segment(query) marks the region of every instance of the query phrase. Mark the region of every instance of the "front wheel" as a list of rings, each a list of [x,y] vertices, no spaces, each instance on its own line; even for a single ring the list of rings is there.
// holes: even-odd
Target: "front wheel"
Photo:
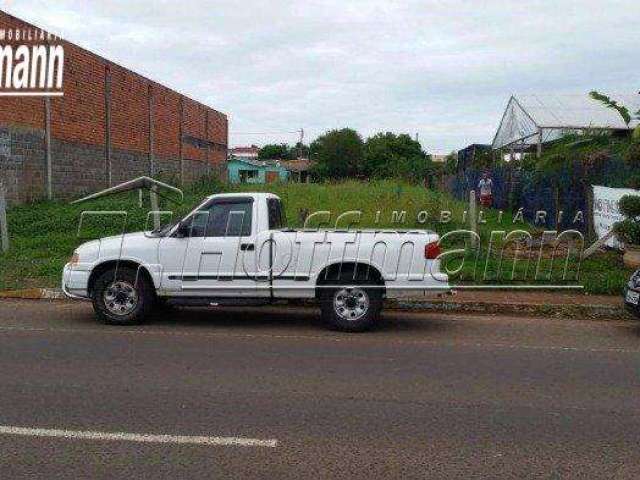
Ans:
[[[344,331],[359,332],[372,328],[378,320],[382,306],[382,290],[373,285],[369,287],[363,285],[359,286],[346,286],[321,292],[320,304],[323,320],[332,328]]]
[[[133,325],[142,322],[145,317],[153,308],[154,300],[152,287],[143,275],[129,268],[107,270],[97,278],[93,290],[93,306],[97,317],[104,323],[114,325]]]

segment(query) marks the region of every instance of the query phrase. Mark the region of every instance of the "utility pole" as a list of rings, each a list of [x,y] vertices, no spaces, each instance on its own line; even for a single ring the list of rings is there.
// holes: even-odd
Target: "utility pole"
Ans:
[[[301,127],[299,131],[300,135],[299,141],[298,152],[298,159],[302,159],[302,152],[304,137],[304,129]]]
[[[52,161],[51,146],[51,101],[50,97],[45,97],[45,149],[46,171],[46,193],[48,201],[53,199],[53,183],[52,179],[53,173]]]

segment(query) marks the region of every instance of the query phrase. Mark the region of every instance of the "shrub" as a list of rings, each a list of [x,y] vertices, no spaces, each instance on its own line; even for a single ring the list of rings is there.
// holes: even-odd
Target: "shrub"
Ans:
[[[634,195],[625,195],[619,200],[618,205],[620,212],[626,217],[623,221],[614,223],[614,231],[618,239],[622,242],[629,245],[640,245],[640,196]]]
[[[640,245],[640,225],[639,223],[629,219],[626,219],[620,222],[616,222],[614,226],[614,230],[618,239],[625,244],[630,245]]]
[[[632,142],[629,146],[624,153],[623,160],[624,158],[625,163],[631,167],[640,167],[640,143],[636,142]]]
[[[636,221],[640,220],[640,195],[625,195],[619,200],[618,204],[620,212],[626,217],[632,220]]]
[[[583,159],[583,165],[587,173],[593,175],[597,175],[601,173],[604,169],[606,165],[611,159],[611,152],[607,149],[596,149],[596,150],[586,153]]]
[[[632,174],[627,181],[627,185],[629,188],[636,189],[640,189],[640,173],[636,174]]]

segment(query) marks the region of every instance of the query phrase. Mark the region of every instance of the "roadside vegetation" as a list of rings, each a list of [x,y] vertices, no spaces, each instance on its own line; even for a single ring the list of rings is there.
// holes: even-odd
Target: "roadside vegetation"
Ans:
[[[204,197],[212,194],[233,191],[271,191],[284,200],[289,227],[302,227],[308,214],[318,211],[332,212],[328,224],[309,223],[310,227],[323,226],[334,227],[339,214],[356,210],[363,211],[359,223],[351,228],[431,229],[441,234],[469,227],[465,215],[468,205],[445,194],[403,181],[382,180],[369,182],[353,181],[308,184],[230,185],[207,179],[187,189],[183,204],[174,204],[165,199],[161,200],[161,209],[174,211],[173,219],[178,219],[194,208]],[[119,196],[76,205],[60,202],[43,202],[10,208],[8,215],[12,244],[9,253],[0,256],[0,289],[55,287],[59,284],[61,271],[76,246],[86,241],[123,232],[150,230],[148,195],[144,197],[143,207],[138,207],[138,194],[123,194]],[[490,232],[496,230],[510,231],[520,229],[530,231],[535,239],[543,230],[519,221],[513,222],[513,212],[483,211],[484,221],[477,226],[480,237],[479,250],[468,248],[465,265],[457,281],[464,284],[497,283],[510,283],[515,248],[508,245],[501,261],[499,255],[500,243],[489,251]],[[596,254],[581,264],[579,282],[575,278],[576,268],[572,267],[566,279],[562,279],[563,256],[556,256],[553,265],[551,282],[548,278],[538,284],[582,283],[588,293],[618,294],[631,273],[623,267],[620,255],[614,252]],[[533,246],[530,262],[517,262],[515,283],[529,283],[535,272],[539,246]],[[126,211],[128,216],[86,217],[80,226],[81,213],[88,210],[99,211]],[[465,247],[463,236],[452,236],[445,242],[444,249]],[[551,272],[551,256],[546,250],[540,272]],[[449,260],[448,269],[455,269],[460,262],[460,258]],[[347,227],[346,220],[337,227]],[[164,216],[163,223],[172,219]],[[578,261],[572,258],[572,265]]]

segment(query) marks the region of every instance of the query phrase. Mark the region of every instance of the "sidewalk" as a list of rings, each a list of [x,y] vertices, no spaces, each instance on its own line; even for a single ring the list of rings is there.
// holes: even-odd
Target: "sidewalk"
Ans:
[[[600,295],[589,295],[575,291],[524,291],[504,290],[500,291],[484,290],[459,290],[449,297],[458,302],[483,302],[507,304],[514,305],[523,304],[546,305],[600,305],[623,306],[622,296]]]
[[[577,292],[540,291],[488,290],[458,290],[451,294],[433,298],[422,296],[414,296],[391,301],[389,307],[410,310],[457,311],[484,313],[519,313],[560,317],[594,319],[633,319],[632,315],[625,310],[623,301],[621,296],[598,295],[588,295]]]

